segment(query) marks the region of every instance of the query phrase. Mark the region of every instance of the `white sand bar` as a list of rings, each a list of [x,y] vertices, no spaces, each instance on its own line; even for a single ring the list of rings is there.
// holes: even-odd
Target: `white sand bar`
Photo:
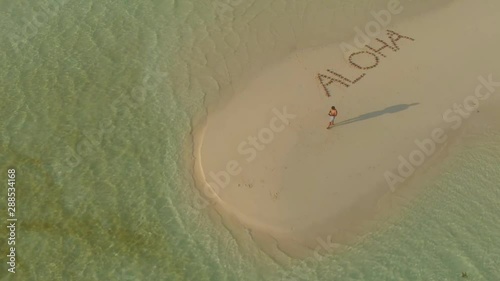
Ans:
[[[266,70],[243,91],[236,94],[228,103],[209,115],[201,131],[196,161],[200,168],[201,177],[210,187],[201,182],[199,191],[215,199],[218,210],[234,216],[247,228],[300,240],[314,237],[314,233],[333,231],[355,225],[357,221],[370,218],[376,211],[378,201],[392,190],[384,175],[390,170],[397,176],[402,155],[406,160],[417,147],[414,140],[454,138],[452,126],[457,124],[457,113],[450,113],[446,122],[442,115],[456,103],[460,104],[478,88],[481,95],[497,90],[489,99],[479,99],[479,103],[498,102],[499,87],[479,81],[478,76],[500,81],[499,53],[500,45],[500,30],[496,24],[500,9],[498,2],[486,1],[480,5],[463,0],[441,9],[387,28],[413,40],[384,31],[376,37],[388,43],[393,49],[386,47],[377,54],[378,64],[370,69],[362,70],[349,63],[340,51],[339,43],[312,50],[305,50],[294,54],[285,61]],[[328,69],[342,75],[347,86],[334,82],[327,86],[332,96],[328,98],[318,79],[318,74],[335,77]],[[353,61],[361,66],[373,66],[375,61],[372,55],[365,53],[353,56]],[[334,104],[339,112],[334,129],[327,130],[329,109]],[[380,41],[373,40],[370,44],[375,50],[383,46]],[[367,73],[353,85],[350,81],[363,73]],[[428,156],[423,166],[431,162]],[[404,183],[393,188],[404,188]],[[375,52],[364,47],[363,51]]]

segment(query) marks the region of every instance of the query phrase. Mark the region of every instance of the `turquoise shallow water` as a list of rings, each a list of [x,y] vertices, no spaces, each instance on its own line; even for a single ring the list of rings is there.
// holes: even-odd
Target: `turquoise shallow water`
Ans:
[[[500,275],[500,246],[498,218],[500,197],[499,184],[500,150],[498,145],[499,135],[488,135],[489,140],[485,141],[483,136],[460,146],[445,162],[443,169],[438,176],[430,178],[425,184],[423,194],[414,201],[406,201],[404,197],[399,200],[404,202],[402,215],[383,223],[379,231],[367,235],[363,240],[340,255],[328,258],[313,266],[306,264],[297,267],[292,275],[301,276],[294,280],[461,280],[461,272],[466,272],[471,280],[497,280]]]
[[[274,60],[279,60],[292,50],[324,44],[342,36],[316,26],[335,26],[340,30],[351,27],[337,27],[353,11],[376,7],[384,1],[355,4],[345,2],[312,1],[307,5],[299,1],[212,2],[206,1],[99,1],[46,0],[34,2],[0,1],[1,47],[0,93],[1,179],[5,180],[7,168],[17,169],[18,238],[17,243],[17,274],[8,274],[6,262],[2,262],[0,280],[360,280],[460,280],[460,271],[468,271],[471,280],[496,280],[500,275],[499,201],[500,163],[499,133],[495,132],[465,144],[448,159],[442,175],[427,183],[424,195],[405,209],[402,215],[341,254],[319,260],[296,261],[292,267],[280,267],[254,246],[235,241],[227,230],[195,207],[189,166],[193,120],[206,114],[205,104],[225,96],[221,94],[244,86],[244,80]],[[0,200],[6,203],[6,192],[1,192]],[[6,253],[6,243],[1,242],[2,253]],[[1,237],[8,236],[3,228]],[[366,15],[359,13],[359,21]]]

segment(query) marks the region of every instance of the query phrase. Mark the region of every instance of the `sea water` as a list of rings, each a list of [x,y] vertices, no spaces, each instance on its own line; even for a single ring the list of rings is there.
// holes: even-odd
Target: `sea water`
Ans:
[[[500,276],[499,171],[499,133],[495,132],[463,146],[442,165],[443,173],[426,184],[424,193],[395,219],[339,253],[318,259],[295,260],[288,267],[276,263],[255,245],[239,243],[209,210],[197,208],[192,175],[193,127],[207,112],[206,105],[229,97],[262,69],[295,51],[335,42],[353,34],[353,27],[344,22],[365,22],[370,19],[370,11],[384,9],[386,1],[250,1],[82,1],[66,0],[4,1],[0,2],[1,45],[0,94],[0,178],[6,183],[8,168],[16,169],[16,213],[18,217],[16,243],[16,274],[7,271],[7,240],[0,242],[2,252],[0,280],[235,280],[459,280],[462,271],[466,271],[472,280],[497,280]],[[409,1],[405,12],[409,17],[425,11]],[[6,188],[0,195],[1,202],[7,202]],[[6,227],[1,227],[1,237],[7,237]],[[3,222],[7,214],[6,208],[1,207]]]

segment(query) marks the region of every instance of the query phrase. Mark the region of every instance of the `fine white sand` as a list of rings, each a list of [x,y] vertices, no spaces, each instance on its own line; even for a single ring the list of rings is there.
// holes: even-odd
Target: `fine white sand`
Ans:
[[[366,70],[357,69],[344,58],[337,43],[319,48],[297,52],[281,63],[266,69],[241,92],[209,114],[207,120],[199,128],[196,149],[196,169],[199,191],[211,203],[210,207],[234,225],[240,225],[247,229],[254,239],[264,243],[277,244],[279,249],[291,255],[298,254],[298,246],[304,246],[321,234],[330,234],[341,243],[364,222],[372,220],[381,208],[381,200],[404,189],[411,177],[391,188],[386,179],[387,170],[397,176],[402,157],[408,161],[411,152],[419,149],[414,141],[431,138],[435,129],[440,128],[449,141],[436,147],[436,153],[425,157],[425,161],[412,176],[418,175],[418,170],[437,164],[436,158],[444,157],[443,150],[466,125],[451,128],[458,121],[444,120],[443,114],[456,103],[461,104],[480,84],[478,76],[488,77],[491,73],[494,81],[500,81],[500,66],[496,60],[500,46],[500,31],[496,24],[500,6],[496,1],[486,1],[480,5],[462,0],[448,6],[388,27],[392,31],[414,39],[403,38],[395,42],[399,50],[383,49],[376,67]],[[332,77],[327,68],[350,79],[366,73],[364,77],[347,88],[337,83],[327,86],[332,97],[327,97],[317,77],[319,73]],[[327,130],[329,108],[334,104],[339,112],[334,129]],[[489,99],[479,101],[479,110],[491,110],[483,104],[498,103],[500,90],[497,86],[496,91]],[[360,55],[354,58],[357,63],[371,66],[373,57]],[[276,116],[276,112],[285,110],[294,117],[284,121]],[[390,43],[390,36],[385,31],[375,37]],[[464,123],[470,122],[478,112],[474,110],[471,118],[464,119]],[[381,47],[380,43],[372,39],[371,47]],[[256,137],[258,144],[253,146],[249,137]],[[456,118],[457,114],[450,114],[447,119]],[[218,175],[219,181],[215,180],[211,173]],[[480,93],[489,92],[485,87]]]

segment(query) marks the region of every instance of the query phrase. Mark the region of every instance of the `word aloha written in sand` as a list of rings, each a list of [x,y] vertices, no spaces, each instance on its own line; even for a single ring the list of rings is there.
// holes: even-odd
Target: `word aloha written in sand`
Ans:
[[[396,53],[400,48],[396,43],[403,38],[414,42],[414,39],[407,36],[402,35],[390,30],[387,30],[388,39],[390,40],[392,45],[381,39],[377,38],[375,40],[383,45],[377,49],[369,45],[364,46],[372,51],[361,51],[352,53],[349,57],[349,63],[356,68],[362,70],[366,70],[374,68],[379,65],[380,60],[379,56],[386,57],[381,51],[385,49],[389,49]],[[327,96],[331,96],[327,87],[328,86],[333,83],[337,83],[345,87],[348,87],[356,83],[366,75],[366,72],[364,72],[356,78],[350,79],[330,69],[326,70],[334,76],[330,76],[323,74],[318,74],[319,80],[324,89]]]

